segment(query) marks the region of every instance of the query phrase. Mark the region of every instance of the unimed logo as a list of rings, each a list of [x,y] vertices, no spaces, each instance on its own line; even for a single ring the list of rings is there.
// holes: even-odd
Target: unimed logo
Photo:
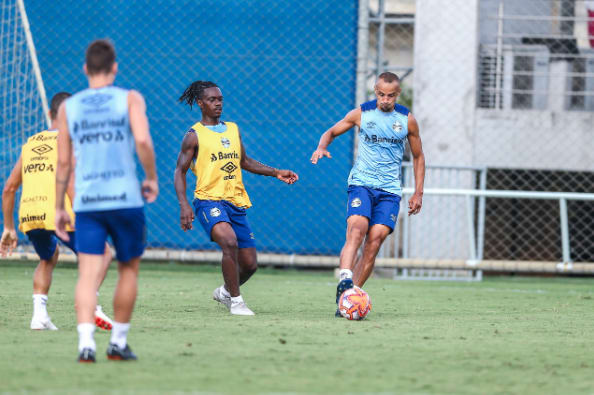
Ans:
[[[28,215],[21,217],[21,223],[27,222],[38,221],[45,221],[46,219],[46,213],[41,214],[43,215]]]

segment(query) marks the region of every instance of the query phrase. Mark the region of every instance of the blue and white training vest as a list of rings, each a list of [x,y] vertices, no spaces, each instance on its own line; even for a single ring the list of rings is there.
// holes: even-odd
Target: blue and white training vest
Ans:
[[[140,207],[144,206],[139,182],[136,175],[135,142],[129,125],[128,90],[110,86],[94,89],[86,89],[67,99],[65,104],[68,126],[76,160],[75,177],[75,199],[73,205],[74,211],[98,211]]]
[[[408,133],[408,119],[409,109],[396,103],[394,111],[384,112],[377,108],[377,101],[374,100],[361,104],[361,122],[358,145],[358,154],[348,179],[348,185],[355,185],[378,189],[402,196],[401,171],[401,165]]]

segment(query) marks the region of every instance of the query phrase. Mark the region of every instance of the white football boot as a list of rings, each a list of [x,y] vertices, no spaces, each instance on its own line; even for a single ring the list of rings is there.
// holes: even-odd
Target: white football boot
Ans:
[[[95,322],[96,326],[105,330],[111,330],[113,326],[113,322],[102,310],[101,306],[97,304],[95,312]]]
[[[30,329],[35,330],[58,330],[58,329],[51,321],[49,316],[47,316],[43,318],[41,317],[33,317],[31,321],[30,328]]]
[[[252,316],[256,314],[248,308],[244,301],[240,301],[240,302],[231,303],[230,308],[230,313],[233,315]]]
[[[213,299],[218,302],[224,305],[229,309],[230,309],[231,305],[231,297],[223,294],[221,288],[224,286],[220,286],[213,291]]]

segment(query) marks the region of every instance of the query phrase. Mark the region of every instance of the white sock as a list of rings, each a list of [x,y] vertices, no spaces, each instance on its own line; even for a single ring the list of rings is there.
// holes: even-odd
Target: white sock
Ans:
[[[230,294],[226,289],[224,285],[220,287],[221,293],[224,297],[231,297]]]
[[[127,343],[127,334],[130,327],[130,323],[120,323],[114,321],[113,324],[110,342],[117,345],[119,348],[124,349]]]
[[[349,269],[341,269],[339,273],[340,281],[341,281],[347,278],[350,279],[352,279],[353,275],[352,271]]]
[[[95,329],[95,323],[82,323],[77,325],[77,329],[79,336],[79,343],[78,347],[79,353],[85,348],[91,348],[94,352],[96,349],[96,345],[93,336]]]
[[[46,306],[48,298],[48,296],[44,294],[33,294],[33,305],[34,309],[33,316],[37,318],[42,319],[46,318],[48,315]]]
[[[244,301],[241,295],[240,295],[236,297],[231,297],[231,301],[233,305],[234,304],[245,302]]]

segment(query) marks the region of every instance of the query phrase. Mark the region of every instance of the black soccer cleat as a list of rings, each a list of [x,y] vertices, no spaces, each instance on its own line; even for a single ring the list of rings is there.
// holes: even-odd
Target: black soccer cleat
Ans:
[[[95,351],[90,348],[84,348],[80,353],[78,357],[78,362],[81,363],[95,363],[96,361],[95,355]]]
[[[136,360],[138,359],[127,344],[123,350],[117,344],[109,343],[107,350],[107,356],[109,360],[120,360],[124,361],[129,360]]]
[[[335,317],[338,318],[342,318],[342,316],[339,309],[337,309],[335,313]]]
[[[349,278],[345,278],[338,283],[336,293],[336,303],[338,306],[340,295],[341,297],[342,293],[348,289],[353,288],[354,285],[352,279]]]

